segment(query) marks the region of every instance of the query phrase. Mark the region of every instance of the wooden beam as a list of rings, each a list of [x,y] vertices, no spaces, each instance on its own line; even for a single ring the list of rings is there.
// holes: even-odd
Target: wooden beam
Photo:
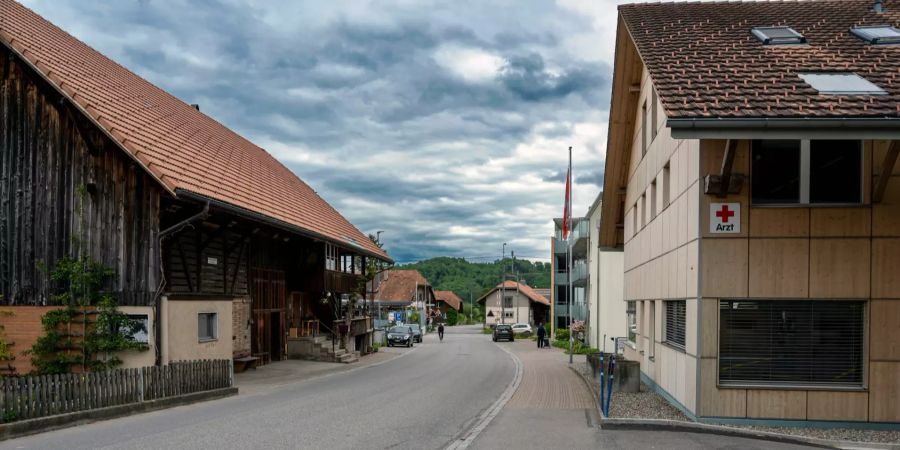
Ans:
[[[727,196],[731,180],[733,165],[738,141],[735,139],[729,139],[726,142],[720,175],[720,182],[717,197],[724,198]]]
[[[900,154],[900,145],[898,145],[899,140],[893,140],[886,154],[883,162],[882,171],[874,188],[872,196],[872,203],[879,203],[882,201],[885,190],[893,172],[893,169]]]

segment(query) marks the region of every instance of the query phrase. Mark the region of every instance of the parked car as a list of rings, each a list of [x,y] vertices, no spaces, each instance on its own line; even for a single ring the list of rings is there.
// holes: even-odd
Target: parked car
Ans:
[[[525,323],[517,323],[512,325],[513,332],[517,334],[526,333],[531,333],[533,332],[532,328],[529,324]]]
[[[421,343],[423,338],[422,337],[422,331],[420,325],[416,324],[411,324],[407,325],[412,329],[412,332],[414,337],[414,341],[418,343]]]
[[[493,335],[493,341],[496,342],[502,339],[505,339],[511,342],[515,341],[514,340],[514,334],[512,326],[507,324],[499,324],[494,328]]]
[[[413,347],[414,338],[413,329],[409,326],[395,326],[389,329],[387,341],[388,347],[392,347],[396,345],[402,345],[408,347]]]

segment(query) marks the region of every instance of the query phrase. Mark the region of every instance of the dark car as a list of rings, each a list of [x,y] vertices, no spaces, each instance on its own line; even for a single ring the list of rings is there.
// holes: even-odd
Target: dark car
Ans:
[[[414,336],[414,341],[418,343],[421,343],[423,338],[422,337],[422,332],[421,327],[417,324],[409,324],[408,326],[411,328]]]
[[[513,342],[514,340],[514,333],[511,325],[505,324],[498,324],[494,327],[493,336],[493,341],[496,342],[503,339]]]
[[[414,336],[412,328],[409,326],[395,326],[389,329],[387,340],[388,347],[391,347],[395,345],[402,345],[408,347],[413,347]]]

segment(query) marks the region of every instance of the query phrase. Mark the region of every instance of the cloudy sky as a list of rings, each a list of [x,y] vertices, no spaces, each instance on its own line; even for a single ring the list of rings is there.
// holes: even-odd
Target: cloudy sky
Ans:
[[[601,189],[605,150],[617,0],[475,1],[385,0],[371,1],[240,1],[136,0],[96,1],[29,0],[26,5],[91,46],[189,103],[199,103],[205,112],[274,154],[364,232],[383,230],[382,242],[399,263],[440,255],[498,258],[503,241],[521,257],[547,257],[553,217],[561,215],[568,145],[574,146],[575,214],[584,214]]]

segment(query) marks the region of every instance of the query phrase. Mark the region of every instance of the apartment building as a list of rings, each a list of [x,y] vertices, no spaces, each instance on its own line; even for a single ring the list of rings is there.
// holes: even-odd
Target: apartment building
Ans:
[[[588,242],[590,235],[590,224],[586,218],[573,218],[569,239],[565,240],[562,235],[562,219],[557,217],[554,221],[554,235],[551,239],[551,282],[552,288],[550,306],[551,326],[553,331],[559,328],[565,329],[569,328],[569,320],[588,321],[588,312],[586,290],[588,279]],[[572,269],[570,273],[568,252],[571,245],[571,253]],[[569,280],[570,276],[572,286],[571,293],[572,301],[569,303]]]

